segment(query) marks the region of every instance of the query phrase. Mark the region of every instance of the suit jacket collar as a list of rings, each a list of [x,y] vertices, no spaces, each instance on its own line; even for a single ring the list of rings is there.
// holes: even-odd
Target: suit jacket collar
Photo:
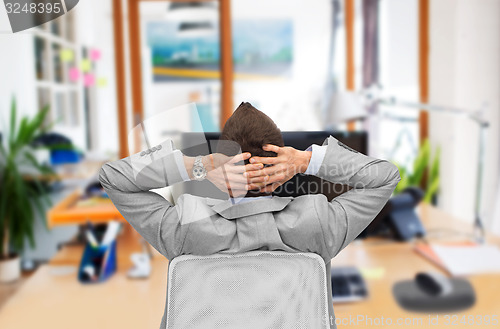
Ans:
[[[291,197],[281,197],[273,196],[272,198],[258,199],[254,201],[242,202],[233,204],[234,200],[229,200],[223,201],[221,200],[207,199],[207,204],[212,207],[213,210],[226,219],[237,219],[241,217],[249,216],[269,212],[280,211],[286,207],[293,198]]]

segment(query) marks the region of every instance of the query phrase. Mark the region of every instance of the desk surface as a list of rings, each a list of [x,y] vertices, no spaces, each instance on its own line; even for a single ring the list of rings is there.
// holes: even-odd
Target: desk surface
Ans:
[[[47,218],[48,227],[53,227],[59,225],[65,225],[84,224],[90,221],[96,223],[100,223],[112,220],[125,221],[110,199],[104,199],[93,202],[88,205],[83,206],[77,205],[82,195],[81,191],[76,190],[48,211]]]
[[[66,247],[47,265],[41,267],[0,310],[0,329],[46,328],[60,329],[73,328],[158,328],[164,310],[168,261],[156,253],[153,262],[153,273],[148,280],[129,281],[125,276],[130,264],[128,257],[131,251],[140,250],[135,233],[127,231],[119,240],[118,249],[118,272],[105,283],[94,285],[83,285],[77,282],[76,273],[56,277],[52,273],[55,267],[62,265],[78,265],[82,251],[81,247]],[[339,324],[339,328],[361,328],[370,327],[370,321],[377,327],[385,327],[375,321],[391,320],[394,326],[399,319],[411,323],[405,327],[424,328],[449,328],[443,314],[439,315],[439,325],[429,325],[428,314],[406,312],[399,307],[392,296],[392,286],[396,281],[412,278],[416,272],[430,270],[439,271],[439,269],[412,251],[412,245],[408,243],[396,243],[373,239],[353,242],[332,261],[332,266],[354,265],[367,269],[384,269],[385,274],[379,278],[374,277],[366,279],[369,289],[370,297],[365,301],[349,304],[334,304],[337,321],[344,321],[344,325]],[[477,294],[477,301],[474,307],[458,314],[457,320],[458,328],[477,328],[482,326],[474,325],[463,326],[460,322],[462,316],[491,316],[500,314],[500,275],[478,275],[470,278]],[[454,229],[469,229],[469,225],[455,222],[448,216],[440,211],[428,206],[421,206],[419,210],[427,230],[446,227],[453,223]],[[490,238],[491,242],[499,244],[499,238]],[[348,322],[352,319],[360,319],[359,323]],[[499,326],[487,325],[483,327],[490,328]]]

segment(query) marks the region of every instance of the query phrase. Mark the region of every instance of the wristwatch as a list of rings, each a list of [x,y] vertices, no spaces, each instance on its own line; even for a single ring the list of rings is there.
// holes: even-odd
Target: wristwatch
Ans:
[[[206,169],[203,164],[202,161],[202,156],[197,156],[195,159],[193,166],[192,173],[193,176],[195,180],[199,181],[203,181],[206,177],[207,173]]]

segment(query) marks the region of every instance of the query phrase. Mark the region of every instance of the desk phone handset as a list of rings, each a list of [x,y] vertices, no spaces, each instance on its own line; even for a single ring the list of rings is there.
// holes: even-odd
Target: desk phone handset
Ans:
[[[416,207],[423,198],[424,194],[420,188],[415,187],[411,187],[406,189],[400,194],[392,198],[388,202],[389,208],[389,212],[386,219],[387,223],[392,230],[396,239],[405,241],[417,237],[421,237],[425,235],[425,230],[415,210]]]
[[[391,198],[369,226],[359,237],[364,237],[372,235],[387,235],[401,241],[406,241],[416,237],[421,237],[425,235],[425,230],[415,210],[415,208],[423,198],[424,194],[420,188],[416,187],[409,187],[398,195]]]

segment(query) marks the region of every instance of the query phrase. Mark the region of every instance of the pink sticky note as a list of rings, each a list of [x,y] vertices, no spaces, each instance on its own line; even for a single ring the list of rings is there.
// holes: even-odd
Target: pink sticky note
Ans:
[[[69,70],[69,77],[70,81],[75,82],[76,80],[77,82],[80,77],[80,71],[79,69],[75,67],[71,67]]]
[[[84,86],[87,87],[93,86],[95,83],[95,76],[92,74],[85,74],[83,78]]]
[[[91,49],[90,52],[89,56],[91,60],[96,61],[100,59],[101,57],[101,51],[97,49]]]

